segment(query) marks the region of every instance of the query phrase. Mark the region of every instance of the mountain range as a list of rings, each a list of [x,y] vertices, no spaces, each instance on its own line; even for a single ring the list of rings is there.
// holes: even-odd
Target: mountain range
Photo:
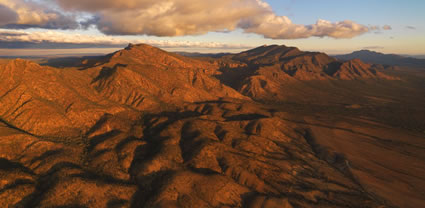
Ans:
[[[422,207],[425,203],[422,190],[425,185],[425,139],[424,77],[423,71],[401,71],[378,64],[368,64],[358,59],[342,61],[322,53],[301,51],[297,48],[275,45],[263,46],[236,54],[225,54],[215,57],[188,57],[143,44],[131,45],[106,56],[67,59],[62,64],[59,59],[40,63],[20,59],[0,60],[0,203],[9,207],[268,207]]]
[[[425,59],[420,59],[411,57],[407,57],[399,55],[391,54],[385,54],[368,50],[359,50],[361,51],[356,51],[352,53],[343,55],[335,55],[334,57],[341,60],[346,60],[359,59],[366,63],[381,64],[386,65],[401,66],[414,67],[425,68]]]

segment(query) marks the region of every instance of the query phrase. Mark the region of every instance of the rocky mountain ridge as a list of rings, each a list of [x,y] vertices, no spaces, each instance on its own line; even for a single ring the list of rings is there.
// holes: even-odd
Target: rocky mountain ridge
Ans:
[[[303,107],[298,97],[304,98],[311,103],[314,96],[323,96],[324,102],[330,103],[321,90],[306,86],[317,82],[325,85],[339,83],[387,82],[399,84],[398,77],[386,73],[385,69],[356,60],[341,62],[322,53],[301,52],[297,49],[283,46],[268,46],[218,58],[190,58],[167,52],[150,45],[133,45],[109,55],[91,60],[85,60],[68,68],[55,68],[24,60],[13,60],[0,65],[0,204],[12,207],[202,207],[396,207],[419,207],[424,204],[422,189],[425,185],[424,141],[421,135],[389,126],[364,116],[349,117],[346,113],[364,106],[351,104],[342,115],[327,114],[321,111],[300,113],[281,103],[290,95],[297,94],[296,107]],[[363,97],[370,100],[363,92],[353,99]],[[373,97],[380,103],[389,100]],[[329,97],[339,102],[342,97]]]
[[[397,66],[403,66],[412,67],[425,68],[425,60],[416,58],[403,56],[394,54],[386,54],[368,50],[362,50],[358,51],[355,51],[349,54],[337,55],[333,56],[341,60],[346,60],[359,59],[366,63],[379,64]]]

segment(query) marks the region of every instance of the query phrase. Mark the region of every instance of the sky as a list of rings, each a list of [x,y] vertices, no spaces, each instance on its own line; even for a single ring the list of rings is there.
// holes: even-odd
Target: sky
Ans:
[[[183,51],[208,53],[229,52],[238,52],[263,45],[274,44],[292,46],[308,51],[319,51],[331,54],[341,54],[364,49],[387,53],[418,55],[425,55],[425,1],[421,0],[303,0],[129,0],[116,1],[112,0],[0,0],[0,56],[23,56],[32,55],[107,53],[115,51],[130,43],[147,43],[171,51]]]

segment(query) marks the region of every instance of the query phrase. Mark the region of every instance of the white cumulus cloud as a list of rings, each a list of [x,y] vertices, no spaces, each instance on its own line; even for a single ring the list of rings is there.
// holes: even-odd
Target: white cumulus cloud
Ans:
[[[333,23],[323,20],[318,20],[315,24],[309,25],[304,25],[294,24],[288,17],[276,15],[272,10],[269,4],[261,0],[219,0],[211,1],[189,0],[130,0],[126,1],[106,0],[76,0],[72,1],[66,0],[54,0],[64,9],[68,11],[83,11],[93,14],[94,18],[89,22],[95,25],[102,32],[106,34],[119,35],[133,35],[144,34],[158,36],[176,36],[204,34],[211,31],[230,31],[240,28],[246,32],[260,34],[267,38],[280,39],[289,39],[306,38],[314,36],[321,37],[344,38],[351,38],[360,35],[369,31],[369,27],[347,20]]]
[[[325,20],[319,20],[313,24],[306,25],[293,23],[287,16],[281,16],[276,14],[268,3],[263,0],[216,0],[212,1],[204,0],[125,0],[121,1],[115,0],[0,0],[0,28],[13,28],[13,29],[34,27],[54,29],[69,29],[94,27],[106,35],[147,35],[164,37],[192,35],[199,35],[214,31],[232,31],[240,28],[244,32],[258,34],[270,39],[294,39],[314,37],[349,38],[355,37],[373,30],[380,30],[380,26],[366,26],[350,20],[344,20],[336,22],[332,22]],[[391,26],[385,25],[382,30],[389,30]]]

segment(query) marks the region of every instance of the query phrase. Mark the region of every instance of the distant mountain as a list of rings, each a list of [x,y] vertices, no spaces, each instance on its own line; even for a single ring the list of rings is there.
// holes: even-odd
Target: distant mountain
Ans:
[[[425,59],[425,55],[403,55],[403,56],[412,58],[421,59]]]
[[[216,58],[220,58],[229,55],[231,55],[231,53],[207,53],[191,52],[173,52],[179,55],[180,55],[188,57],[205,57]]]
[[[356,59],[345,61],[340,61],[324,53],[299,51],[299,48],[274,45],[270,46],[262,46],[233,56],[232,59],[240,61],[252,66],[267,67],[273,66],[279,68],[281,73],[282,72],[288,76],[300,80],[322,80],[333,79],[344,80],[367,79],[375,79],[379,78],[386,79],[392,79],[377,70],[384,68],[379,65],[364,64],[361,60]]]
[[[350,54],[343,55],[339,55],[333,56],[336,58],[342,60],[346,60],[359,59],[367,63],[380,64],[398,66],[421,67],[425,67],[425,60],[423,59],[419,59],[410,57],[406,57],[398,55],[392,54],[385,54],[377,52],[366,50],[359,50],[361,51],[356,51]]]
[[[358,59],[346,61],[341,61],[329,56],[324,53],[299,51],[299,48],[275,45],[263,46],[237,54],[224,57],[221,60],[230,60],[245,64],[244,66],[228,67],[221,68],[223,73],[220,77],[223,83],[233,87],[243,94],[255,99],[282,100],[289,95],[298,97],[302,94],[319,94],[311,92],[315,90],[307,87],[302,87],[301,91],[292,90],[288,91],[283,90],[288,83],[299,83],[303,84],[311,80],[321,80],[325,81],[336,80],[372,80],[381,79],[392,80],[397,78],[386,75],[383,71],[384,66],[375,64],[367,64]]]

